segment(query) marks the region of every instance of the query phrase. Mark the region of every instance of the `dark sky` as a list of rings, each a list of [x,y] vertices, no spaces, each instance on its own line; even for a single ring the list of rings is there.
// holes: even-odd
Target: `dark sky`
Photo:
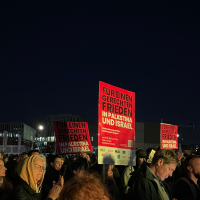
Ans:
[[[162,118],[164,123],[188,125],[192,122],[196,125],[194,133],[188,128],[180,128],[180,133],[186,142],[199,143],[200,139],[200,97],[199,93],[200,81],[199,75],[200,71],[200,1],[189,0],[135,1],[131,3],[95,0],[91,1],[66,1],[36,0],[32,1],[22,0],[0,1],[0,31],[1,35],[0,50],[0,121],[21,121],[34,127],[45,120],[47,116],[61,113],[78,115],[89,122],[97,122],[98,116],[98,83],[102,81],[135,92],[136,98],[136,121],[151,122],[160,122]]]

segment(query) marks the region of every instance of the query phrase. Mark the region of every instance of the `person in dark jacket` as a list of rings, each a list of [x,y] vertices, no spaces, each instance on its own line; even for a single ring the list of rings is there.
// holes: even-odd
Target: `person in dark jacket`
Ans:
[[[50,164],[47,168],[46,171],[44,178],[43,185],[42,183],[43,187],[43,191],[45,195],[47,195],[52,187],[53,187],[53,184],[59,180],[60,175],[62,175],[61,173],[62,161],[61,157],[58,155],[53,155],[55,156],[51,157],[50,162],[49,160]]]
[[[14,192],[14,196],[13,199],[16,200],[42,200],[46,199],[50,200],[54,200],[58,198],[63,186],[63,177],[60,176],[60,177],[57,183],[53,183],[55,184],[49,192],[47,197],[42,195],[41,187],[44,177],[46,166],[46,158],[42,155],[32,155],[21,161],[18,165],[17,172],[20,179],[19,183]]]
[[[117,186],[114,180],[113,175],[112,169],[112,165],[107,165],[106,163],[105,168],[105,184],[108,189],[109,192],[112,196],[114,200],[119,200],[120,198],[118,191]],[[102,179],[103,177],[103,169],[102,171]]]
[[[181,160],[183,156],[183,153],[180,153],[179,155],[178,151],[176,154],[179,160],[179,166],[177,166],[175,171],[173,173],[172,177],[168,177],[165,181],[166,181],[170,188],[171,193],[174,198],[174,193],[175,185],[176,181],[182,177],[182,173],[183,173]]]
[[[6,164],[7,171],[6,174],[10,181],[11,179],[12,183],[15,183],[16,177],[15,169],[16,169],[18,163],[17,162],[17,157],[15,155],[11,155],[10,157],[9,155],[9,160]],[[15,186],[15,184],[12,185]]]
[[[200,190],[199,186],[197,182],[200,178],[200,156],[198,155],[192,155],[188,157],[187,157],[185,161],[184,162],[184,169],[186,173],[186,176],[178,180],[175,185],[175,198],[177,198],[179,200],[199,200],[200,198]]]
[[[10,199],[11,194],[12,196],[12,191],[13,187],[11,183],[7,180],[6,175],[6,166],[5,168],[3,160],[0,159],[0,200],[6,200]]]
[[[124,198],[128,198],[126,197],[128,192],[130,188],[128,185],[129,179],[130,181],[131,176],[135,176],[134,175],[141,166],[146,160],[147,159],[147,155],[146,151],[143,150],[143,149],[140,149],[136,150],[136,166],[126,166],[126,167],[123,172],[122,175],[121,180],[123,187],[123,191],[121,192],[123,197]]]
[[[160,149],[162,150],[157,151],[154,156],[151,164],[149,168],[144,162],[137,172],[134,177],[131,177],[132,180],[135,180],[130,185],[131,195],[130,193],[131,199],[144,200],[164,200],[162,199],[172,200],[172,196],[171,196],[169,187],[168,186],[164,180],[169,177],[167,176],[172,176],[172,174],[178,164],[178,159],[176,155],[173,151],[165,149]]]

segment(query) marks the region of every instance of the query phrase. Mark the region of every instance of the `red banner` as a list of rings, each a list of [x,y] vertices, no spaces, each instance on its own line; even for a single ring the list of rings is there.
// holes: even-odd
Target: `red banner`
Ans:
[[[161,132],[161,140],[160,138],[161,144],[161,149],[178,149],[178,136],[177,138],[178,132],[178,126],[176,125],[167,124],[161,123],[160,134]]]
[[[107,156],[111,157],[112,156],[118,158],[121,163],[124,158],[126,160],[130,159],[130,152],[125,150],[135,150],[135,93],[113,86],[103,82],[100,82],[99,89],[99,125],[98,138],[99,154],[99,158],[102,156],[106,156],[106,152],[110,152]],[[106,147],[105,153],[101,155],[102,147]],[[98,163],[102,162],[100,158]],[[123,153],[123,155],[119,155]]]
[[[59,122],[55,121],[53,122],[54,126],[54,130],[56,138],[56,142],[58,154],[71,154],[85,152],[93,152],[92,146],[91,144],[88,126],[87,122]]]

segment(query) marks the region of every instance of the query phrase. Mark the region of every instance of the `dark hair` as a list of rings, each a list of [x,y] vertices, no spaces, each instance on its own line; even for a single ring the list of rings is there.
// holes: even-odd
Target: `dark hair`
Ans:
[[[66,156],[62,155],[60,155],[61,159],[65,162]]]
[[[48,167],[49,166],[52,159],[54,155],[50,153],[50,155],[49,153],[46,158],[47,162]]]
[[[188,158],[187,157],[190,155],[188,153],[184,153],[184,157]]]
[[[31,156],[32,154],[32,153],[36,152],[40,153],[39,152],[38,150],[31,150],[28,152],[28,156]]]
[[[54,156],[50,157],[49,161],[50,163],[55,161],[56,158],[60,158],[61,160],[61,156],[57,155],[52,155]]]
[[[198,159],[200,158],[200,155],[191,155],[187,157],[183,163],[183,166],[186,173],[188,172],[188,171],[187,167],[190,166],[193,160]]]
[[[96,155],[92,155],[91,158],[91,163],[93,163],[93,164],[99,161],[98,160],[98,159]]]
[[[71,169],[73,173],[73,170],[80,171],[78,170],[85,169],[84,163],[79,161],[73,161],[71,164]]]
[[[77,157],[79,158],[75,161],[78,161],[84,163],[84,166],[86,170],[88,167],[88,163],[87,159],[82,157]]]

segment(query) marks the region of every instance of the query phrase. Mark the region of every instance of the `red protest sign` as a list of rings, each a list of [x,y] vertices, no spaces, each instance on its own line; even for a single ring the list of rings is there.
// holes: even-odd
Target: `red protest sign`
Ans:
[[[161,136],[160,134],[161,139],[160,137],[161,145],[161,149],[178,149],[178,136],[177,138],[178,130],[178,126],[176,125],[167,124],[161,123],[160,132]]]
[[[99,163],[101,163],[104,156],[112,157],[115,161],[115,164],[124,164],[130,160],[130,157],[133,153],[130,151],[135,149],[135,93],[113,86],[103,82],[100,82],[99,87],[99,117],[98,144],[99,152],[98,150]]]
[[[53,122],[54,128],[54,130],[56,138],[56,142],[58,154],[69,154],[85,152],[91,152],[93,151],[90,139],[88,126],[87,122],[59,122],[55,121]]]

